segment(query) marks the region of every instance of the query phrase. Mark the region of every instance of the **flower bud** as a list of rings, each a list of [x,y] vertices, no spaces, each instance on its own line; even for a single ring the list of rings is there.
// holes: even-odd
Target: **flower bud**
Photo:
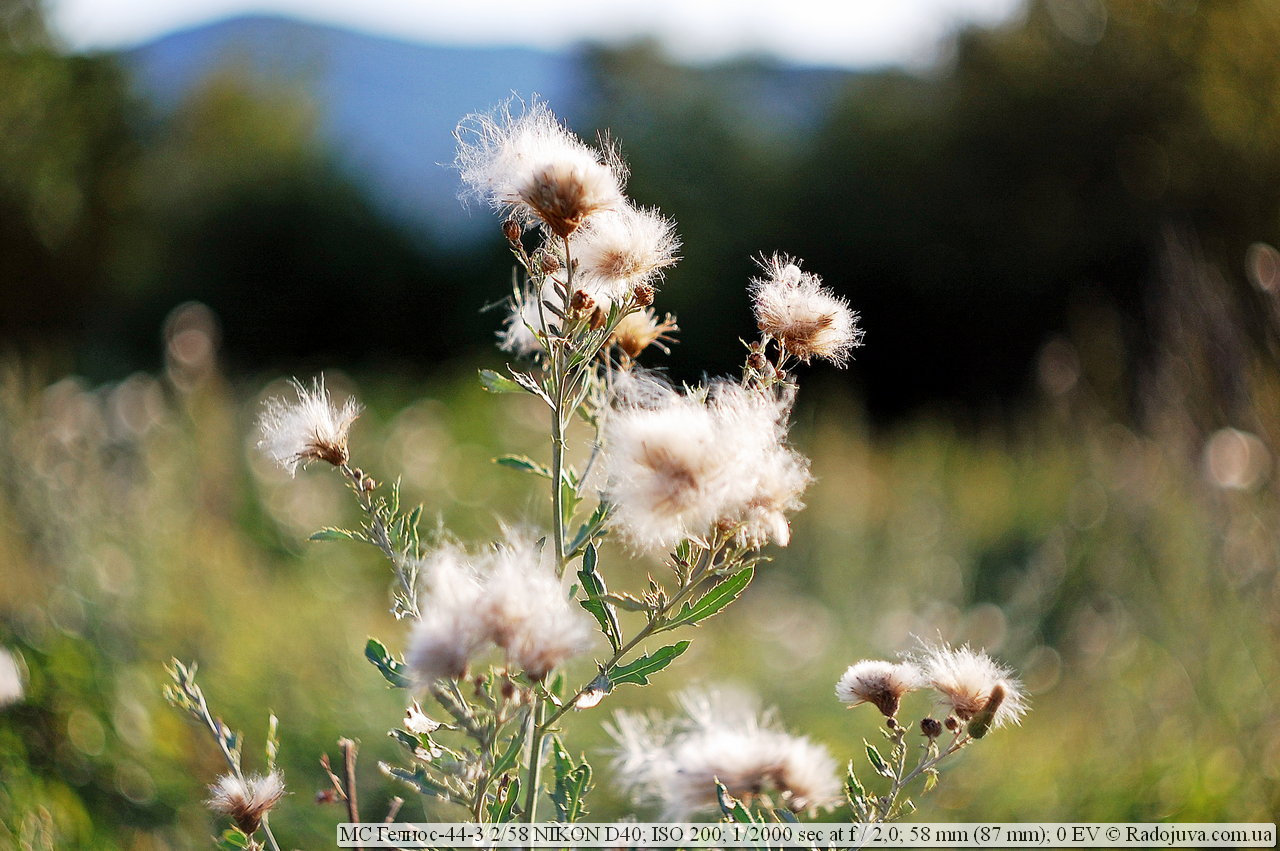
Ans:
[[[977,712],[969,722],[967,729],[968,734],[976,739],[983,738],[990,729],[997,712],[1004,701],[1006,694],[1003,684],[997,684],[992,690],[983,708]]]
[[[508,219],[503,222],[502,228],[504,235],[511,244],[518,244],[522,233],[522,229],[519,223],[513,219]]]
[[[949,716],[945,719],[944,724],[947,730],[954,732],[959,729],[959,721],[953,716]]]
[[[560,259],[555,255],[548,252],[543,252],[540,256],[540,266],[543,273],[549,275],[558,272],[562,267]]]
[[[595,308],[595,300],[586,292],[582,290],[577,290],[573,294],[570,300],[570,313],[576,317],[583,317],[589,315]]]
[[[925,736],[931,739],[935,739],[942,734],[943,726],[941,722],[931,717],[926,717],[920,720],[921,733]]]
[[[640,307],[647,307],[653,303],[655,295],[655,288],[646,282],[635,287],[632,293],[633,299],[636,305]]]
[[[750,368],[758,372],[762,372],[768,363],[767,359],[763,355],[758,352],[753,352],[748,356],[747,363]]]

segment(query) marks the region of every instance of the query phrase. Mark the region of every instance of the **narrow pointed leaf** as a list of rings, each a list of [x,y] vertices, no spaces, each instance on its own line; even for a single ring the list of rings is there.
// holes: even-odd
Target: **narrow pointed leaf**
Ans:
[[[407,666],[403,663],[393,658],[382,643],[376,639],[370,637],[366,643],[365,654],[366,658],[377,668],[387,682],[398,688],[407,688],[413,685]]]
[[[654,653],[646,655],[632,662],[614,669],[609,678],[615,685],[628,683],[647,686],[649,676],[665,668],[688,648],[690,641],[685,640],[662,648]]]
[[[519,755],[525,739],[528,725],[522,723],[518,726],[518,731],[513,735],[508,747],[495,763],[491,771],[491,775],[496,777],[514,766]]]
[[[876,748],[864,740],[867,757],[873,768],[879,774],[888,778],[893,778],[893,771],[885,761]]]
[[[607,590],[603,578],[597,570],[598,553],[594,544],[589,544],[584,552],[581,567],[577,574],[587,599],[580,602],[581,607],[590,612],[600,625],[601,630],[615,651],[621,647],[621,631],[614,608],[604,600]]]
[[[367,539],[361,532],[333,527],[327,527],[317,531],[310,535],[308,540],[313,541],[366,541]]]
[[[482,387],[490,393],[512,393],[521,392],[520,385],[508,378],[492,370],[484,369],[479,370],[479,376]]]
[[[514,815],[515,805],[519,798],[520,784],[519,778],[513,778],[508,786],[498,791],[490,805],[489,810],[490,822],[495,823],[505,823],[511,821]]]
[[[547,479],[551,479],[551,471],[544,466],[522,455],[503,455],[494,459],[495,463],[512,469],[537,475]]]
[[[686,603],[664,629],[668,629],[685,624],[695,624],[721,611],[736,599],[750,583],[754,575],[754,568],[748,567],[733,574],[721,582],[696,601]]]

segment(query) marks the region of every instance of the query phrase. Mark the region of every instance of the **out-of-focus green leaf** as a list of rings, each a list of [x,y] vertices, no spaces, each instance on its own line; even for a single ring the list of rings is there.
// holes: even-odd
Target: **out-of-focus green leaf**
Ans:
[[[379,671],[387,682],[398,688],[407,688],[413,685],[412,679],[408,674],[408,667],[403,663],[393,658],[382,643],[374,638],[369,638],[366,643],[365,656]]]
[[[492,370],[486,369],[480,369],[479,374],[481,385],[486,391],[493,393],[516,393],[521,392],[521,386],[514,381]]]

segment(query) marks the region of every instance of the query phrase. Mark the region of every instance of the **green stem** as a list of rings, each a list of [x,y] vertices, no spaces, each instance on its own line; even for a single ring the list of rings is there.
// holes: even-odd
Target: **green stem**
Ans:
[[[528,776],[528,785],[526,789],[523,819],[526,823],[533,823],[536,819],[539,786],[541,781],[542,757],[542,743],[546,728],[541,721],[546,706],[541,696],[537,694],[529,722],[532,726],[530,737],[530,764]]]
[[[639,644],[665,626],[665,617],[678,605],[684,602],[711,572],[717,551],[707,550],[704,554],[707,558],[703,559],[688,580],[678,591],[630,641],[626,642],[603,666],[600,672],[607,676]],[[543,730],[547,729],[569,711],[590,688],[590,682],[578,690],[575,695],[562,703],[543,724]]]
[[[237,779],[244,783],[243,773],[238,761],[233,756],[227,747],[219,726],[210,713],[202,692],[198,692],[198,698],[200,711],[203,721],[211,731],[227,764]],[[260,827],[264,834],[271,851],[280,851],[280,848],[269,827],[266,813],[263,813]]]
[[[906,728],[898,726],[895,742],[895,748],[901,748],[901,754],[898,760],[893,783],[878,817],[872,819],[872,823],[885,822],[891,817],[897,799],[903,789],[925,772],[935,767],[944,759],[966,746],[973,739],[958,731],[949,746],[941,752],[931,757],[926,754],[912,770],[904,775],[906,752],[901,743],[906,734]]]

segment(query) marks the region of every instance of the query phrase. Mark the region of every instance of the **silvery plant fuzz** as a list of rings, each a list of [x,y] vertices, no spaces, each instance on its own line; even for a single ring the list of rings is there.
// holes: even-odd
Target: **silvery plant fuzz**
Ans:
[[[817,818],[881,823],[911,811],[908,791],[936,783],[939,763],[999,728],[1018,722],[1028,703],[1011,671],[978,650],[925,642],[896,661],[858,660],[837,680],[832,708],[871,706],[882,715],[887,751],[860,745],[870,771],[837,762],[831,745],[790,729],[780,714],[725,686],[682,692],[676,714],[610,708],[613,693],[674,676],[697,631],[746,593],[769,550],[792,542],[791,521],[816,473],[789,437],[799,369],[817,359],[845,368],[864,338],[859,315],[799,259],[776,251],[757,256],[758,277],[742,281],[758,327],[743,344],[741,373],[680,387],[643,365],[674,340],[678,322],[654,305],[682,248],[676,224],[657,209],[639,206],[626,196],[627,169],[615,144],[578,139],[542,101],[512,101],[458,124],[456,163],[465,199],[496,210],[517,273],[497,339],[512,363],[505,371],[481,370],[480,385],[492,394],[526,394],[547,419],[544,457],[502,456],[497,462],[528,475],[546,494],[541,516],[509,519],[486,544],[461,543],[446,531],[419,532],[423,508],[402,504],[398,489],[358,467],[350,430],[362,408],[354,399],[335,400],[321,378],[294,382],[291,395],[268,400],[259,417],[259,448],[290,474],[318,475],[324,467],[346,480],[361,518],[356,526],[322,528],[312,539],[371,545],[391,565],[395,634],[367,641],[365,655],[386,682],[404,692],[405,715],[389,734],[403,747],[403,758],[379,768],[443,822],[576,821],[586,816],[592,785],[607,781],[647,819],[705,818],[755,822]],[[268,723],[268,761],[257,774],[241,765],[241,737],[211,713],[191,664],[171,663],[169,698],[212,736],[227,763],[227,774],[210,780],[209,809],[223,822],[225,847],[280,849],[269,825],[272,809],[291,804],[284,777],[275,769],[277,722]],[[358,820],[354,742],[343,740],[343,766],[324,766],[350,821]],[[613,747],[589,758],[565,740],[566,730],[594,720],[612,735]],[[660,564],[643,587],[624,588],[600,546],[608,538],[612,557]],[[911,693],[929,691],[937,700],[916,720],[904,718]],[[583,464],[570,464],[572,441],[583,441]]]

